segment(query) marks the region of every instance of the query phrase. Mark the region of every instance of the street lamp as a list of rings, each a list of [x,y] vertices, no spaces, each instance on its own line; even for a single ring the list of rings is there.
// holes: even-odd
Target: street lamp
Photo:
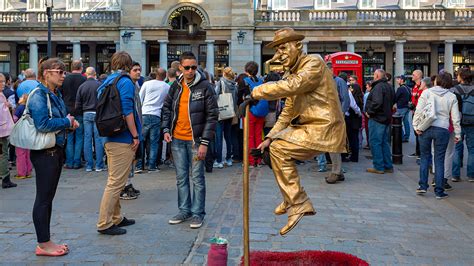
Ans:
[[[466,60],[467,59],[469,55],[469,51],[465,45],[461,51],[461,54],[463,58],[463,60]]]
[[[51,29],[52,11],[54,6],[53,5],[53,0],[45,0],[46,11],[48,22],[48,37],[47,50],[47,54],[48,58],[50,58],[52,57],[51,52],[51,45],[52,47],[51,40]]]
[[[369,48],[366,50],[368,57],[372,58],[374,55],[374,50],[371,46],[371,44],[369,44]]]
[[[121,35],[123,36],[121,36],[124,43],[127,44],[130,40],[132,36],[133,34],[134,36],[134,32],[130,32],[126,31]]]
[[[238,42],[239,44],[243,44],[245,37],[246,32],[244,32],[241,30],[240,29],[238,33],[237,31],[237,36]]]

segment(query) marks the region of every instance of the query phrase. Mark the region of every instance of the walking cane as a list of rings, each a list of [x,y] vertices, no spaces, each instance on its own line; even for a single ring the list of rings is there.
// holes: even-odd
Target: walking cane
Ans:
[[[249,105],[247,105],[245,112],[244,124],[243,129],[244,129],[243,142],[244,147],[243,148],[243,229],[244,237],[243,235],[244,257],[244,262],[243,260],[245,266],[249,266],[249,259],[250,261],[249,254],[249,153],[248,149],[249,139]]]

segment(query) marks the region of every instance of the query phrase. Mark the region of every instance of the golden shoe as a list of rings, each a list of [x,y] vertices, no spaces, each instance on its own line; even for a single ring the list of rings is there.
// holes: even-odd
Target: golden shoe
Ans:
[[[286,213],[287,211],[287,206],[285,202],[284,201],[281,203],[275,208],[274,213],[276,215],[281,215]]]
[[[280,229],[280,235],[282,236],[286,234],[294,228],[303,217],[304,215],[305,217],[305,213],[298,213],[300,214],[293,215],[288,217],[288,221],[286,225]]]

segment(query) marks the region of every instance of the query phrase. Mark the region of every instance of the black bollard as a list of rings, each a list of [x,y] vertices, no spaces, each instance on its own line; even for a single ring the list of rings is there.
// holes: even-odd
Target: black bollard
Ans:
[[[395,115],[392,118],[392,156],[393,164],[401,164],[403,163],[402,142],[402,118],[404,117]]]

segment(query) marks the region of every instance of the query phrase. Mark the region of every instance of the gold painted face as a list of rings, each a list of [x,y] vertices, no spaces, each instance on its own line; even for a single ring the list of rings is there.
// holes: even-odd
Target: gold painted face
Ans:
[[[276,47],[276,53],[279,54],[279,60],[284,67],[286,68],[290,68],[294,66],[301,52],[301,48],[298,41],[293,41],[291,42],[283,43]]]

